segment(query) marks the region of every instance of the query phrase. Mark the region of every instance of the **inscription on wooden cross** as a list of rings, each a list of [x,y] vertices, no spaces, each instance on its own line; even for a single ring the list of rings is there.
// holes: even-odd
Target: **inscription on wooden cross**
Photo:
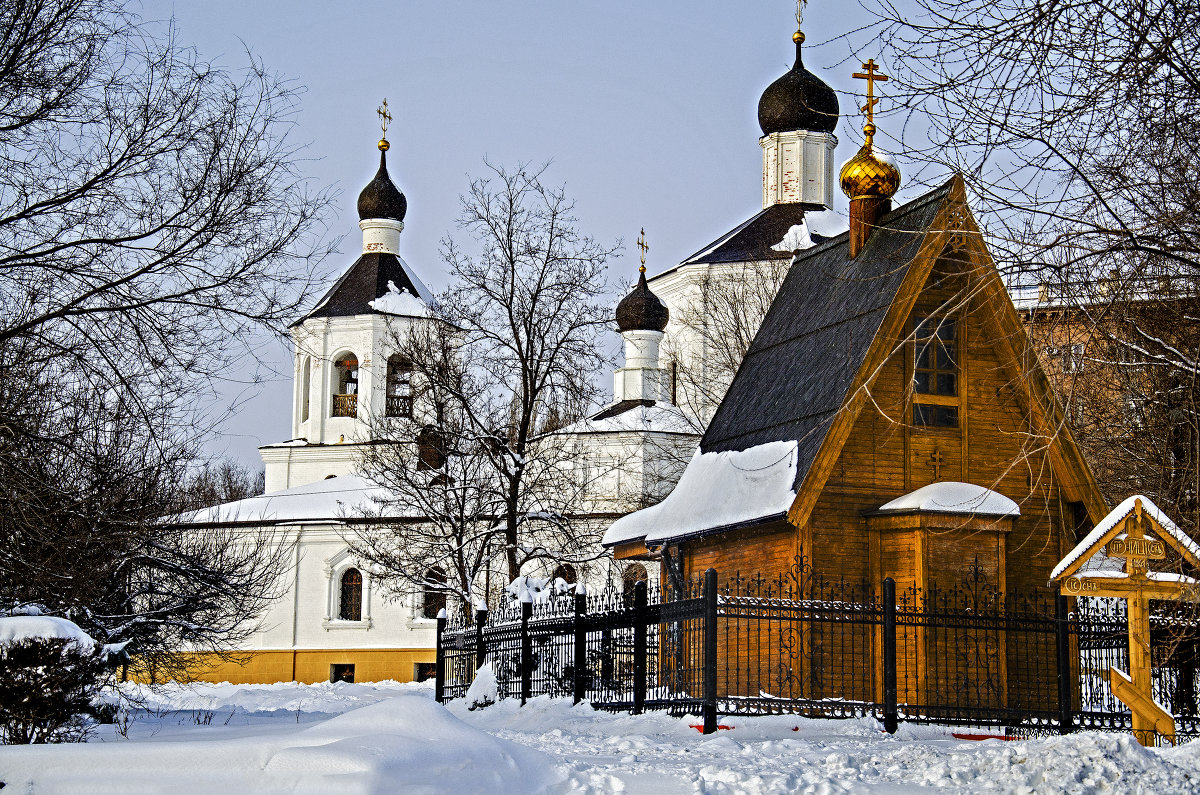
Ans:
[[[944,463],[944,457],[940,449],[935,448],[929,459],[933,469],[935,481],[941,481],[941,469]]]

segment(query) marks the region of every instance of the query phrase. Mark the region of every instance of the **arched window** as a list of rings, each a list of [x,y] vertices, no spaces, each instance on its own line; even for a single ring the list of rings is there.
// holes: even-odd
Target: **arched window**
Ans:
[[[446,464],[445,441],[439,429],[431,425],[425,425],[419,432],[417,436],[417,471],[441,470]]]
[[[557,566],[551,577],[552,582],[560,578],[569,584],[575,584],[577,581],[577,576],[574,567],[566,563],[562,563]]]
[[[447,598],[444,588],[447,581],[444,571],[439,568],[432,568],[426,574],[424,579],[422,616],[429,619],[436,619],[439,612],[446,607]]]
[[[339,612],[338,616],[340,620],[355,621],[360,621],[362,614],[362,588],[363,582],[361,572],[355,568],[349,568],[342,574],[340,584]]]
[[[345,353],[335,358],[336,390],[333,395],[332,410],[332,417],[357,417],[358,373],[359,364],[356,356],[352,353]]]
[[[306,357],[302,366],[301,389],[301,421],[308,421],[310,414],[311,384],[312,362],[311,357]]]
[[[633,563],[624,570],[623,577],[623,593],[627,600],[632,600],[637,582],[643,582],[648,584],[649,579],[647,569],[643,564],[637,563]]]
[[[395,354],[388,358],[387,367],[386,417],[411,417],[413,408],[412,401],[412,376],[413,366],[411,361],[405,357]]]

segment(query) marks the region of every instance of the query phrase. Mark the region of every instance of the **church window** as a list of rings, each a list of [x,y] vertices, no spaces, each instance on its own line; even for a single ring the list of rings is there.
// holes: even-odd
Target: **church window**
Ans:
[[[446,607],[447,599],[445,589],[447,579],[444,570],[434,567],[427,572],[424,579],[422,617],[429,619],[435,619],[440,611]]]
[[[355,621],[362,621],[362,593],[363,579],[360,571],[355,568],[349,568],[342,574],[340,582],[339,609],[338,616],[340,620]]]
[[[955,318],[942,316],[929,316],[918,319],[914,328],[913,393],[913,425],[929,427],[958,427],[959,359],[958,324]]]
[[[673,405],[678,405],[679,400],[678,396],[679,376],[679,365],[677,360],[672,358],[669,367],[670,389],[670,400]]]
[[[637,582],[643,582],[648,584],[649,579],[647,570],[645,566],[639,563],[632,563],[624,570],[622,580],[622,588],[624,596],[628,600],[632,601]]]
[[[388,358],[387,374],[386,415],[390,417],[412,417],[412,362],[406,358],[398,355],[394,355]]]
[[[335,362],[337,391],[333,394],[332,417],[356,417],[359,379],[359,364],[356,356],[350,352],[336,358]]]
[[[552,575],[552,581],[562,578],[567,584],[575,584],[577,581],[577,575],[574,567],[569,564],[563,563],[557,566]]]
[[[440,470],[445,466],[446,460],[444,437],[439,429],[431,425],[425,425],[419,432],[417,436],[417,471]]]
[[[301,391],[301,421],[308,421],[310,414],[311,386],[312,361],[311,357],[306,357],[302,366]]]
[[[1077,343],[1069,346],[1064,350],[1062,369],[1063,373],[1078,373],[1084,370],[1086,359],[1086,346],[1082,343]]]

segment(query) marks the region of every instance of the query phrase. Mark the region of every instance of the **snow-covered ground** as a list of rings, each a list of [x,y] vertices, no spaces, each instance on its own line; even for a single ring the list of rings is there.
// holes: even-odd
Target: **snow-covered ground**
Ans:
[[[873,720],[827,721],[779,717],[722,719],[731,729],[706,738],[689,725],[697,721],[660,715],[611,715],[550,698],[538,698],[523,708],[509,701],[469,713],[462,704],[435,705],[429,687],[386,683],[271,686],[199,685],[156,692],[131,690],[143,702],[126,725],[101,727],[86,746],[0,747],[0,777],[9,792],[191,792],[455,792],[600,792],[908,792],[926,789],[1014,792],[1200,792],[1200,744],[1146,751],[1126,735],[1090,733],[1018,742],[956,740],[942,729],[903,727],[895,737],[884,734]]]

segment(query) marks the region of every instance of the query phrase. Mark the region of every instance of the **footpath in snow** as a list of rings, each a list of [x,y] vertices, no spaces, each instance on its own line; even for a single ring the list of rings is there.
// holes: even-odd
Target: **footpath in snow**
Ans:
[[[537,698],[523,708],[507,701],[471,713],[462,704],[436,705],[429,688],[395,683],[343,684],[199,685],[157,691],[130,689],[143,703],[126,725],[101,727],[87,745],[0,747],[0,777],[9,792],[142,793],[146,792],[483,793],[907,792],[929,790],[1008,792],[1117,792],[1180,793],[1200,791],[1200,743],[1147,751],[1126,735],[1090,733],[1019,742],[959,741],[942,729],[903,727],[895,737],[884,734],[873,720],[831,721],[776,717],[722,719],[732,730],[705,737],[689,726],[696,721],[652,713],[640,716],[602,713],[558,699]]]

